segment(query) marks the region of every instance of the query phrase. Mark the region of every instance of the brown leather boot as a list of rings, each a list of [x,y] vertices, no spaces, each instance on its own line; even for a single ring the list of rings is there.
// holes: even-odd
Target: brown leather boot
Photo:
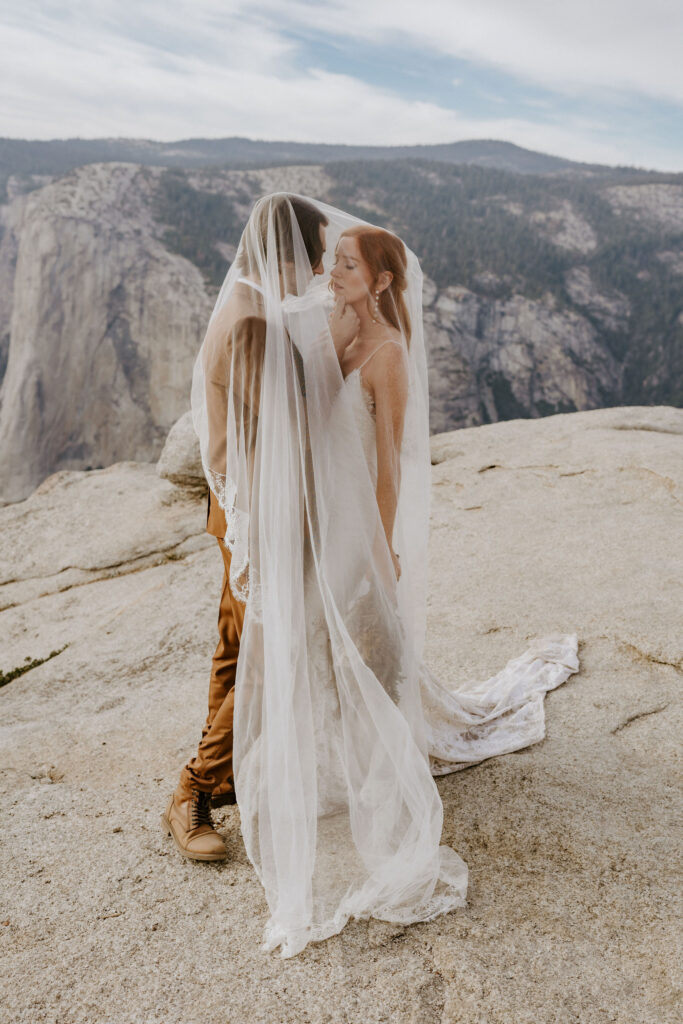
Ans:
[[[192,789],[189,796],[175,790],[171,796],[165,811],[160,817],[165,832],[172,837],[177,848],[184,857],[200,861],[214,861],[227,859],[227,852],[223,840],[214,828],[209,804],[211,794]]]

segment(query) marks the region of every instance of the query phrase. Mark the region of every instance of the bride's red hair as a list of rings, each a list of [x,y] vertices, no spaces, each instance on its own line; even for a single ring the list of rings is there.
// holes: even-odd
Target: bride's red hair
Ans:
[[[361,255],[369,267],[374,283],[383,271],[389,271],[393,276],[389,286],[379,294],[379,310],[383,317],[394,327],[402,332],[409,345],[412,330],[410,318],[403,293],[407,286],[407,259],[404,244],[396,235],[382,228],[360,225],[343,231],[341,237],[356,237]]]

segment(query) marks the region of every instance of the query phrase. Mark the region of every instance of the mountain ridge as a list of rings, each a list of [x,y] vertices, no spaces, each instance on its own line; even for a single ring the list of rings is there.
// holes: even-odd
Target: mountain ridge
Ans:
[[[666,172],[623,166],[613,166],[576,161],[494,139],[466,140],[429,145],[397,146],[378,146],[257,140],[238,136],[213,139],[194,138],[165,142],[148,139],[125,138],[29,140],[0,137],[0,189],[11,174],[29,175],[60,174],[87,163],[128,161],[146,165],[192,168],[219,166],[248,167],[370,159],[377,160],[422,159],[451,163],[473,163],[523,174],[529,173],[597,175],[640,173],[655,181],[667,178]]]

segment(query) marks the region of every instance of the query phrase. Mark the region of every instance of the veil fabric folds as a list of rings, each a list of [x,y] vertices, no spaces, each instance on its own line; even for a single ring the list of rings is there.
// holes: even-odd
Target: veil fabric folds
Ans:
[[[404,922],[424,920],[465,903],[467,867],[454,850],[440,846],[443,808],[430,770],[418,678],[425,625],[430,462],[426,363],[421,321],[421,272],[416,258],[407,251],[405,302],[412,326],[410,340],[394,329],[408,385],[400,459],[395,468],[398,499],[393,534],[402,569],[398,582],[380,516],[363,420],[351,384],[361,387],[360,373],[345,379],[328,321],[334,301],[327,284],[340,234],[365,223],[325,204],[279,193],[256,202],[212,314],[193,374],[192,410],[206,476],[226,515],[232,589],[246,604],[236,679],[233,760],[236,792],[247,853],[263,885],[270,912],[262,947],[289,956],[341,929],[350,916]],[[314,207],[326,222],[321,276],[313,273],[309,225],[295,209],[296,202]]]
[[[427,368],[422,323],[422,275],[416,255],[400,243],[401,281],[367,296],[377,344],[350,357],[330,325],[334,302],[329,276],[357,230],[376,228],[329,205],[281,192],[256,202],[217,300],[193,371],[192,411],[206,477],[226,516],[231,589],[246,605],[236,677],[233,763],[236,795],[247,854],[264,888],[269,911],[261,948],[288,957],[341,930],[349,918],[376,918],[405,924],[426,920],[466,904],[468,866],[452,848],[440,844],[443,810],[433,776],[488,757],[486,741],[469,750],[467,740],[480,726],[489,738],[499,715],[517,714],[529,743],[542,736],[542,692],[576,669],[570,645],[559,643],[545,662],[537,653],[492,688],[470,693],[465,707],[421,666],[425,634],[430,477]],[[373,359],[401,394],[393,420],[374,408],[363,376]],[[535,718],[523,711],[518,675],[530,666],[534,682]],[[389,539],[378,496],[381,490],[394,512]],[[443,716],[455,723],[465,741],[452,747]],[[505,737],[494,736],[495,753],[505,751]],[[401,560],[398,580],[391,547]]]

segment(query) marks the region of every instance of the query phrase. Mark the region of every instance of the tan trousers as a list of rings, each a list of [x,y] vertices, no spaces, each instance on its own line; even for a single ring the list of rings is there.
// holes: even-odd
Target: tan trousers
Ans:
[[[217,537],[224,564],[223,585],[218,617],[219,640],[212,661],[208,703],[208,713],[196,755],[184,767],[181,772],[179,789],[186,797],[192,787],[216,796],[233,791],[233,723],[235,696],[235,682],[240,640],[246,605],[234,597],[229,584],[231,554],[221,537]]]

